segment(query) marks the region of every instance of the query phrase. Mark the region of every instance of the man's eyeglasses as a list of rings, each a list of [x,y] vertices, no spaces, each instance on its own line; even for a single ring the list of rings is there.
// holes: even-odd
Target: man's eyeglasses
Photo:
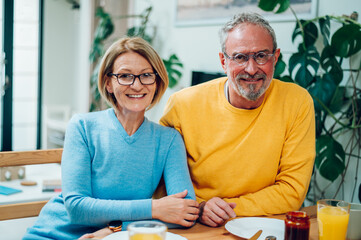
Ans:
[[[245,65],[248,61],[251,56],[255,61],[257,64],[262,65],[266,64],[269,60],[270,58],[274,56],[274,53],[271,54],[264,52],[261,51],[253,54],[248,54],[238,53],[231,57],[229,56],[224,52],[224,54],[227,58],[232,60],[236,62],[237,64],[241,66]]]
[[[115,74],[113,73],[108,73],[107,76],[110,77],[114,76],[116,77],[119,84],[122,85],[132,85],[134,82],[136,78],[138,78],[141,84],[144,85],[153,85],[156,79],[157,73],[145,73],[137,75],[124,73]]]

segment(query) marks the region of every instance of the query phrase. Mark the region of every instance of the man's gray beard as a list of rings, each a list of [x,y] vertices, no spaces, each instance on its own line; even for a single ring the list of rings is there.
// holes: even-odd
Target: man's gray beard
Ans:
[[[235,85],[232,86],[237,88],[239,93],[245,98],[250,101],[255,101],[261,97],[264,93],[266,91],[267,87],[265,84],[266,79],[266,75],[264,74],[257,74],[253,76],[243,74],[237,75],[235,81]],[[249,89],[248,93],[239,83],[239,79],[243,78],[241,79],[256,78],[263,78],[263,83],[259,91],[255,91],[256,86],[253,84],[248,85]]]

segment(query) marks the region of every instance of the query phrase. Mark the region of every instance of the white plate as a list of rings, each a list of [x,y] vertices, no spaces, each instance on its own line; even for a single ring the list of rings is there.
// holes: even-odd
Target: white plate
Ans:
[[[249,238],[253,236],[257,231],[261,229],[262,233],[258,239],[264,239],[268,236],[273,235],[279,240],[284,240],[284,231],[285,225],[283,220],[269,218],[251,217],[243,217],[245,218],[240,218],[229,221],[224,227],[231,233],[237,236],[245,238]]]
[[[104,240],[128,240],[128,231],[121,231],[109,235],[106,237],[102,239]],[[179,235],[168,232],[166,234],[166,240],[186,240],[188,239]]]

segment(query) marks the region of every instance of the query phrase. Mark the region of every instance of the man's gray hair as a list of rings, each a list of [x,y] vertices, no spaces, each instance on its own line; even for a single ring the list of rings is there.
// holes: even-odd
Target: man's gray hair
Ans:
[[[260,15],[256,13],[241,13],[236,15],[221,28],[219,32],[221,46],[222,52],[226,52],[225,45],[228,35],[228,33],[240,24],[245,23],[247,23],[257,25],[265,29],[270,35],[272,39],[273,43],[273,51],[277,50],[277,45],[275,33],[273,29],[270,25],[268,21],[266,20]]]

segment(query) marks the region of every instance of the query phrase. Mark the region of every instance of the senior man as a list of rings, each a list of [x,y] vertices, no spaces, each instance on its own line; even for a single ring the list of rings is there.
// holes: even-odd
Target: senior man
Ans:
[[[172,95],[168,101],[164,115],[160,120],[161,124],[175,128],[182,134],[186,147],[190,172],[197,198],[202,209],[199,221],[213,227],[219,226],[231,217],[240,216],[254,216],[283,213],[300,208],[305,198],[311,177],[315,154],[315,122],[313,101],[307,91],[296,84],[282,82],[273,78],[274,68],[280,54],[274,31],[267,21],[257,14],[243,13],[237,15],[220,30],[221,50],[219,56],[222,67],[227,76],[179,91]]]

